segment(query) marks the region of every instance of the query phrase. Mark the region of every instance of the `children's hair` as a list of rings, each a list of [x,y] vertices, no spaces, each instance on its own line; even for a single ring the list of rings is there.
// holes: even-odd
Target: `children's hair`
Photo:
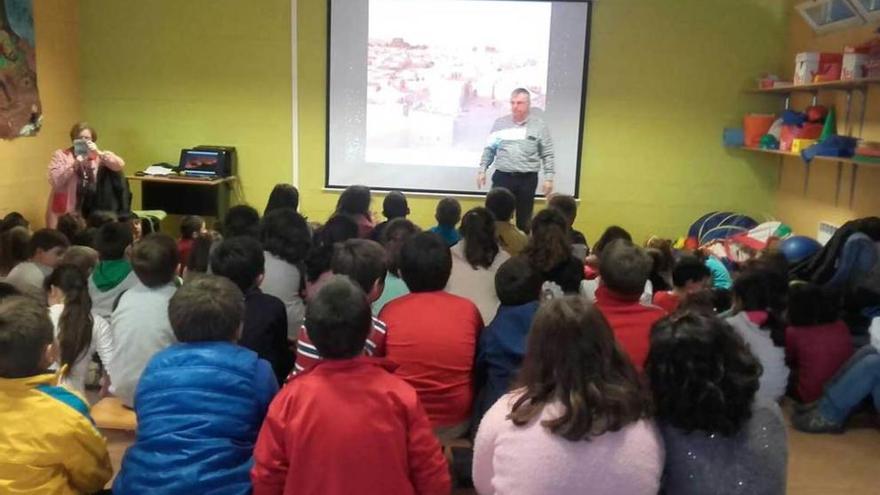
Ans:
[[[237,285],[241,292],[246,292],[255,286],[258,277],[264,273],[265,257],[260,243],[253,238],[240,236],[223,240],[213,251],[210,256],[210,267],[213,274],[219,275],[227,278]]]
[[[237,205],[230,208],[224,218],[222,232],[223,236],[227,238],[242,236],[247,236],[259,239],[259,228],[260,220],[259,213],[252,207],[248,205]]]
[[[66,249],[70,245],[69,241],[63,234],[56,230],[44,228],[36,231],[31,237],[29,241],[28,250],[29,257],[33,257],[39,250],[46,252],[58,247]]]
[[[32,298],[21,296],[10,296],[0,301],[0,378],[21,378],[45,372],[41,367],[42,358],[46,349],[54,340],[53,325],[44,306]]]
[[[117,222],[118,218],[116,214],[110,211],[102,210],[95,210],[88,215],[86,221],[87,227],[99,229],[105,224]]]
[[[464,256],[473,269],[484,268],[489,268],[500,250],[495,238],[495,219],[488,209],[481,207],[475,207],[468,211],[462,218],[460,232],[463,239]]]
[[[264,216],[277,209],[293,209],[295,212],[298,208],[299,200],[299,192],[295,186],[288,184],[280,183],[275,185],[270,195],[264,210]]]
[[[162,233],[153,233],[146,236],[133,247],[131,258],[132,267],[141,283],[150,288],[157,288],[173,281],[176,274],[178,263],[178,252],[175,240],[171,237]]]
[[[73,242],[77,237],[79,233],[86,228],[86,224],[83,218],[79,215],[75,213],[67,213],[58,218],[57,226],[56,227],[58,231],[65,235],[69,241]]]
[[[53,286],[59,288],[64,295],[64,308],[60,316],[58,324],[59,363],[63,366],[67,366],[66,373],[69,373],[76,362],[84,357],[92,341],[92,332],[94,320],[91,314],[92,304],[88,288],[88,278],[76,265],[65,265],[61,264],[44,281],[44,288],[48,293]]]
[[[821,286],[811,283],[796,283],[791,286],[789,291],[787,315],[789,324],[793,326],[809,326],[827,324],[831,323],[839,319],[837,301],[833,294],[824,290]]]
[[[305,323],[310,339],[322,357],[328,359],[343,359],[352,358],[362,353],[366,339],[372,327],[371,309],[365,293],[361,288],[347,277],[342,275],[334,275],[321,287],[306,308]]]
[[[760,269],[746,270],[734,280],[733,293],[739,305],[739,309],[743,311],[766,311],[768,318],[761,328],[769,331],[772,340],[777,347],[783,347],[785,343],[785,322],[781,314],[783,309],[779,307],[778,283],[773,280],[778,276],[771,271]]]
[[[358,225],[351,217],[344,215],[334,215],[321,227],[316,230],[311,248],[306,258],[306,277],[308,281],[313,282],[319,278],[321,274],[330,269],[330,265],[333,253],[334,244],[358,237]]]
[[[649,255],[640,247],[626,240],[617,240],[606,246],[600,259],[599,270],[602,282],[608,289],[623,295],[637,295],[643,292],[651,270],[652,261]]]
[[[118,260],[124,258],[126,250],[133,242],[133,238],[130,226],[128,224],[120,222],[113,222],[103,225],[98,231],[94,241],[96,250],[101,260],[105,261],[112,260]]]
[[[450,197],[445,197],[438,202],[435,212],[435,218],[440,226],[453,227],[458,224],[458,223],[461,218],[461,206],[457,199]]]
[[[762,367],[730,325],[716,316],[691,312],[684,312],[660,320],[652,327],[650,351],[646,363],[646,372],[652,389],[656,416],[659,420],[688,432],[699,431],[710,434],[717,433],[728,437],[736,434],[750,418],[753,400],[758,388]]]
[[[572,257],[572,248],[567,220],[558,211],[551,209],[546,209],[539,212],[532,221],[531,228],[531,235],[527,244],[522,253],[539,272],[549,272],[565,261]]]
[[[210,233],[206,233],[198,236],[194,241],[185,265],[188,273],[207,273],[210,263],[211,249],[215,241],[215,237]]]
[[[98,233],[98,229],[92,227],[88,227],[78,233],[75,239],[71,240],[72,244],[82,246],[86,246],[96,248],[96,240]]]
[[[24,227],[18,226],[10,229],[0,234],[0,274],[6,274],[18,264],[25,261],[30,257],[29,252],[29,248],[31,233]]]
[[[334,274],[345,275],[360,285],[364,292],[369,294],[377,282],[383,283],[387,272],[386,253],[380,244],[370,240],[360,239],[350,239],[344,242],[336,244],[331,262],[331,269]]]
[[[649,409],[649,401],[634,367],[618,345],[606,320],[595,306],[580,296],[565,296],[544,303],[537,312],[528,337],[527,351],[517,385],[525,390],[514,401],[509,417],[516,426],[525,426],[539,416],[544,407],[556,402],[560,403],[563,412],[552,419],[543,420],[540,424],[551,432],[571,441],[580,441],[616,431],[646,416]]]
[[[27,230],[30,226],[30,224],[26,218],[19,212],[14,211],[7,214],[0,223],[0,233],[8,231],[16,227],[23,227]]]
[[[403,218],[398,218],[388,222],[388,223],[382,234],[381,242],[387,253],[387,270],[397,276],[399,276],[399,265],[400,251],[403,244],[408,239],[422,230],[412,222]]]
[[[713,315],[720,311],[716,309],[717,298],[714,290],[709,288],[704,288],[693,292],[687,293],[683,295],[679,304],[674,313],[681,313],[689,311],[703,313]]]
[[[369,209],[371,201],[371,191],[367,186],[359,185],[353,185],[346,188],[339,197],[336,208],[336,214],[359,215],[369,215]]]
[[[555,209],[561,213],[567,220],[570,227],[574,222],[577,215],[577,202],[572,196],[560,194],[554,194],[549,197],[547,207],[550,208]]]
[[[410,212],[406,196],[401,191],[390,191],[383,201],[383,214],[389,221],[397,218],[405,218]]]
[[[81,121],[74,124],[71,129],[69,134],[71,141],[78,139],[79,135],[82,131],[87,130],[90,132],[92,138],[92,142],[97,142],[98,136],[96,130],[88,123],[84,121]]]
[[[512,192],[508,189],[503,187],[494,187],[487,193],[485,201],[485,206],[494,216],[496,220],[504,222],[510,221],[514,213],[516,205],[516,199]]]
[[[652,236],[646,241],[645,246],[647,253],[651,256],[653,263],[650,279],[654,292],[670,290],[673,288],[672,277],[672,270],[675,264],[676,259],[673,252],[671,240]]]
[[[601,254],[605,247],[612,243],[613,241],[621,239],[632,242],[632,238],[628,231],[627,231],[621,227],[615,225],[607,228],[603,233],[595,244],[594,244],[592,252],[596,255],[601,257]]]
[[[402,278],[411,292],[426,292],[443,290],[448,282],[452,267],[452,260],[450,251],[445,241],[438,234],[430,232],[423,232],[410,237],[402,246],[400,256],[400,269]]]
[[[199,234],[200,234],[205,222],[202,217],[195,215],[187,215],[182,218],[180,226],[181,239],[193,239]]]
[[[168,315],[175,337],[181,342],[232,341],[236,339],[244,314],[244,298],[241,291],[228,279],[218,276],[202,274],[186,282],[175,293],[168,304]]]
[[[690,282],[700,282],[711,278],[711,272],[704,262],[693,256],[682,256],[675,264],[672,271],[672,275],[673,285],[677,288],[684,288]]]
[[[311,246],[311,232],[305,218],[294,210],[289,208],[279,208],[271,211],[264,216],[261,222],[261,232],[260,236],[264,250],[276,256],[293,265],[301,263],[305,258]]]
[[[75,245],[66,250],[61,260],[61,265],[72,265],[77,267],[87,278],[98,263],[99,259],[99,255],[97,251],[91,247]]]
[[[543,281],[540,273],[535,270],[525,257],[517,256],[506,261],[500,266],[495,276],[495,289],[501,305],[516,306],[538,300],[540,294]]]

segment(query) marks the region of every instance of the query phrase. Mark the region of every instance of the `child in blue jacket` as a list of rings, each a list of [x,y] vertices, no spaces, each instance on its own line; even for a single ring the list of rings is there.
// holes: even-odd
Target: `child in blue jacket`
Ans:
[[[168,311],[172,328],[179,343],[156,354],[146,367],[136,390],[134,405],[138,421],[137,439],[125,454],[120,471],[112,486],[115,494],[178,493],[248,494],[252,490],[249,476],[256,439],[270,402],[279,388],[271,366],[253,351],[237,345],[244,312],[244,296],[231,281],[219,276],[205,275],[194,279],[181,287],[170,300]]]

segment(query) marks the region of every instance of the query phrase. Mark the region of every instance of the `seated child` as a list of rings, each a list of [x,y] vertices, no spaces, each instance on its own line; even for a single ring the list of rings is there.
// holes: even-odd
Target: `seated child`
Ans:
[[[89,278],[89,294],[92,300],[93,310],[104,319],[109,319],[113,310],[113,306],[122,294],[137,284],[137,277],[133,270],[129,259],[132,242],[132,235],[129,226],[123,223],[113,222],[100,228],[95,239],[96,249],[100,260]]]
[[[179,276],[183,274],[183,270],[189,260],[189,256],[194,242],[199,235],[207,233],[205,221],[202,217],[195,215],[187,215],[182,218],[180,226],[180,230],[181,238],[177,241],[178,253],[178,257],[180,264],[178,271]]]
[[[568,222],[570,227],[569,233],[572,245],[574,256],[583,262],[589,254],[590,249],[586,238],[583,233],[574,229],[573,225],[577,215],[577,202],[572,196],[560,194],[552,194],[549,199],[547,204],[548,208],[552,208],[562,213]]]
[[[785,326],[781,316],[774,310],[775,299],[780,297],[771,280],[774,275],[765,270],[753,269],[740,274],[733,286],[734,304],[733,315],[725,319],[745,341],[752,353],[759,361],[763,368],[760,380],[760,387],[757,393],[758,400],[776,401],[782,398],[786,391],[789,374],[789,370],[785,362]]]
[[[461,239],[456,227],[461,218],[461,207],[459,202],[455,198],[449,197],[445,197],[438,202],[435,213],[435,219],[439,222],[437,226],[431,228],[430,231],[439,234],[444,240],[448,246],[454,245]]]
[[[324,225],[317,228],[314,233],[312,245],[307,254],[305,262],[306,268],[305,299],[307,303],[320,287],[332,274],[330,266],[336,244],[358,237],[358,224],[347,215],[334,215],[328,219]]]
[[[708,288],[711,284],[711,272],[698,258],[691,256],[685,256],[678,260],[673,267],[672,274],[673,290],[654,292],[653,303],[669,313],[675,312],[682,300],[688,295]]]
[[[398,494],[447,495],[450,491],[450,479],[446,463],[417,394],[410,385],[390,372],[391,365],[362,356],[365,341],[371,330],[371,310],[366,294],[345,276],[333,276],[320,289],[307,307],[306,323],[316,348],[325,359],[310,370],[293,377],[273,401],[258,437],[251,476],[254,495],[271,494],[375,495]]]
[[[297,188],[290,184],[282,183],[278,183],[274,187],[270,195],[263,213],[264,216],[277,209],[291,209],[297,212],[299,204],[299,192]]]
[[[377,242],[381,242],[383,233],[389,222],[398,218],[406,218],[410,212],[405,195],[399,191],[390,191],[383,201],[383,215],[387,220],[377,224],[371,233],[370,239]]]
[[[780,495],[786,492],[787,460],[786,428],[779,407],[774,403],[760,400],[757,395],[761,365],[735,331],[721,319],[713,315],[685,312],[659,321],[652,330],[651,348],[646,367],[653,396],[655,413],[665,443],[666,459],[661,493],[688,495],[714,494],[719,495],[749,494],[762,495]]]
[[[112,313],[110,322],[116,354],[110,365],[113,382],[110,387],[110,392],[118,396],[125,406],[133,407],[134,394],[142,372],[153,355],[175,343],[176,339],[168,318],[168,302],[176,291],[177,247],[173,238],[162,233],[155,233],[147,236],[133,247],[131,265],[139,281],[121,295]]]
[[[252,207],[248,205],[243,204],[230,207],[223,220],[222,229],[222,234],[224,238],[228,238],[240,236],[249,236],[259,240],[260,234],[260,217],[258,212]]]
[[[502,187],[494,187],[486,194],[485,207],[495,216],[495,234],[498,245],[511,256],[516,256],[522,252],[528,241],[528,236],[517,228],[511,221],[516,208],[516,198],[510,190]]]
[[[278,388],[270,366],[253,352],[235,344],[239,336],[244,310],[242,294],[232,282],[219,276],[203,275],[182,286],[169,301],[168,314],[178,343],[155,354],[148,365],[137,388],[135,402],[138,424],[136,441],[126,452],[113,486],[114,493],[133,494],[162,493],[172,494],[249,493],[251,487],[249,475],[256,438],[269,405]]]
[[[86,246],[72,245],[65,253],[61,260],[61,265],[68,264],[76,266],[87,277],[87,282],[92,273],[99,262],[99,255],[97,251],[90,247]]]
[[[4,279],[15,266],[28,260],[29,256],[29,247],[31,235],[30,231],[26,227],[18,226],[0,233],[0,279]]]
[[[541,278],[524,257],[514,257],[502,264],[495,276],[495,288],[501,304],[494,319],[483,331],[479,340],[476,362],[476,376],[478,395],[474,405],[473,424],[478,425],[484,414],[499,398],[510,390],[510,385],[517,374],[525,354],[527,337],[535,314],[538,308],[542,282]]]
[[[261,244],[252,238],[244,236],[225,239],[211,253],[211,272],[229,279],[236,284],[244,295],[245,312],[242,329],[238,343],[242,346],[256,352],[259,357],[269,362],[278,383],[282,384],[293,367],[294,359],[287,342],[287,315],[285,306],[277,297],[265,294],[259,289],[264,273],[264,255]]]
[[[608,321],[620,346],[629,357],[637,370],[641,372],[649,349],[649,338],[651,326],[667,313],[657,306],[642,304],[640,300],[651,269],[651,259],[643,249],[625,240],[617,240],[603,248],[599,267],[601,282],[596,292],[596,305]]]
[[[400,264],[402,276],[411,293],[389,302],[378,316],[390,329],[386,338],[387,357],[400,366],[394,371],[416,389],[432,423],[441,439],[456,438],[468,430],[473,397],[473,368],[477,341],[483,325],[481,316],[475,305],[467,299],[450,294],[444,290],[450,275],[452,266],[451,254],[444,240],[437,234],[425,232],[412,237],[402,246]]]
[[[792,416],[792,425],[800,431],[811,433],[843,433],[848,417],[866,400],[870,400],[874,408],[874,414],[880,416],[880,354],[874,345],[864,345],[843,366],[840,372],[830,380],[816,405]]]
[[[789,292],[788,309],[788,326],[785,331],[785,340],[786,360],[792,375],[789,381],[796,397],[806,404],[819,399],[826,384],[849,358],[854,354],[850,331],[845,323],[838,318],[837,306],[830,294],[824,292],[819,286],[809,283],[792,285]]]
[[[617,345],[605,320],[593,305],[580,296],[565,296],[544,302],[535,316],[517,388],[501,398],[489,409],[479,427],[474,444],[473,481],[480,494],[546,494],[563,495],[584,493],[642,495],[657,495],[663,471],[663,443],[653,421],[649,416],[650,401],[644,392],[640,378]]]
[[[30,299],[12,295],[0,301],[0,419],[0,493],[43,494],[93,493],[102,489],[112,476],[112,468],[105,441],[90,420],[88,403],[78,395],[56,385],[57,375],[45,371],[54,360],[53,327],[45,307]]]
[[[63,264],[57,267],[46,279],[45,288],[48,298],[50,319],[52,320],[58,345],[57,367],[61,369],[61,383],[78,392],[85,393],[85,387],[89,366],[96,351],[105,367],[111,362],[115,351],[112,334],[108,322],[103,318],[93,313],[88,290],[87,275],[76,266]]]
[[[331,264],[332,274],[349,276],[365,293],[370,303],[374,302],[383,291],[387,264],[384,249],[376,242],[363,239],[350,239],[335,246]],[[299,373],[312,367],[323,358],[310,337],[307,325],[302,325],[297,336],[295,372]],[[386,355],[385,343],[387,330],[385,324],[374,316],[370,333],[365,342],[363,352],[365,356],[382,357]]]
[[[42,229],[37,231],[31,236],[28,247],[29,259],[16,265],[8,274],[5,281],[20,288],[35,289],[42,289],[44,280],[59,263],[66,250],[70,244],[67,238],[57,230],[49,229]]]
[[[370,236],[374,227],[370,207],[372,199],[370,189],[362,185],[353,185],[346,188],[339,197],[334,215],[346,216],[355,222],[358,226],[358,237],[367,240]]]
[[[422,230],[408,219],[394,219],[386,228],[381,242],[386,252],[387,273],[382,294],[372,305],[373,314],[377,316],[388,302],[409,293],[408,289],[400,276],[399,265],[400,251],[403,244],[411,237]]]

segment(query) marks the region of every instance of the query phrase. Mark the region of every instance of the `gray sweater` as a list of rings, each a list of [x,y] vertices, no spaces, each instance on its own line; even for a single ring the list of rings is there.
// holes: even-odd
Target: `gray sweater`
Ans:
[[[111,332],[113,336],[116,353],[110,366],[110,374],[112,378],[111,391],[126,405],[132,408],[135,391],[140,378],[147,364],[153,355],[177,342],[168,318],[168,304],[176,289],[174,282],[152,290],[138,281],[135,285],[123,294],[111,317]]]
[[[731,437],[697,431],[689,433],[668,425],[660,424],[666,448],[666,458],[663,479],[663,492],[667,495],[784,495],[786,491],[787,440],[785,427],[779,407],[773,402],[754,406],[752,417],[737,434]]]
[[[507,115],[496,120],[481,158],[480,169],[485,170],[494,163],[496,170],[507,172],[536,172],[543,170],[544,180],[553,180],[555,169],[553,143],[547,125],[541,118],[530,115],[524,123],[515,123],[511,115]]]

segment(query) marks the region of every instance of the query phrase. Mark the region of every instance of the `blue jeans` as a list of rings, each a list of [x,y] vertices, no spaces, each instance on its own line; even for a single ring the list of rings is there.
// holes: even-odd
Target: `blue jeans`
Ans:
[[[843,424],[854,409],[865,399],[871,395],[876,409],[880,412],[880,355],[875,348],[869,345],[862,348],[853,356],[843,369],[828,385],[819,404],[819,412],[827,419],[839,424]]]

